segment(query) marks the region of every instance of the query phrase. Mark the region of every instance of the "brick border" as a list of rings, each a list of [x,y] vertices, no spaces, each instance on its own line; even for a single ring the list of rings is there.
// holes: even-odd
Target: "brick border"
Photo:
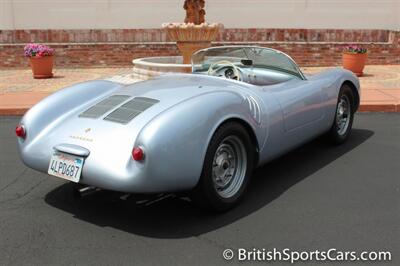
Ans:
[[[25,114],[30,108],[23,107],[25,108],[0,108],[0,116],[21,116]]]
[[[389,103],[387,104],[374,104],[368,103],[366,104],[361,104],[359,108],[359,112],[400,112],[400,104]]]
[[[254,28],[221,28],[218,36],[216,42],[317,42],[389,42],[391,30],[373,30],[363,29],[359,30],[351,29],[288,29]],[[116,43],[125,42],[129,43],[136,42],[167,42],[171,41],[162,28],[155,29],[90,29],[68,30],[0,30],[0,44],[25,43],[32,42],[55,43]]]
[[[132,59],[141,57],[178,55],[179,51],[174,43],[169,41],[163,29],[112,29],[109,30],[0,30],[0,68],[28,67],[28,63],[22,54],[23,44],[32,41],[49,44],[56,49],[56,65],[65,67],[122,66],[130,66]],[[341,64],[341,48],[348,43],[359,43],[367,47],[370,51],[368,64],[400,64],[400,31],[378,30],[300,29],[222,29],[214,45],[225,45],[234,44],[266,46],[280,50],[289,54],[302,66],[329,66]]]
[[[369,112],[382,112],[395,113],[400,112],[400,104],[361,104],[359,108],[358,112],[362,113]],[[25,114],[30,108],[28,107],[16,107],[14,108],[0,108],[0,116],[21,116]]]

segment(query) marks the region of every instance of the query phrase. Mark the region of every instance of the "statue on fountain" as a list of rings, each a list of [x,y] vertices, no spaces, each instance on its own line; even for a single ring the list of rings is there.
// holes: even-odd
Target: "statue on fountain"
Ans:
[[[185,23],[192,23],[196,25],[199,25],[205,22],[205,9],[204,11],[205,5],[205,1],[203,0],[185,0],[184,6],[182,7],[186,10],[186,14]]]
[[[178,49],[179,49],[183,56],[183,64],[190,64],[192,54],[198,50],[206,48],[211,46],[211,42],[216,38],[221,24],[215,23],[205,23],[205,0],[185,0],[183,8],[185,9],[186,15],[184,23],[166,23],[162,25],[166,29],[169,39],[177,42]]]

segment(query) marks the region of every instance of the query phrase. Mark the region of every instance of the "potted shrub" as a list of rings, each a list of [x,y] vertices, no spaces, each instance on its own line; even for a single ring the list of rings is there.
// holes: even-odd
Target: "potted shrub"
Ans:
[[[49,47],[45,45],[32,43],[25,46],[24,51],[24,55],[29,58],[29,59],[33,74],[33,77],[37,79],[45,78],[49,78],[53,77],[52,68],[53,70],[53,64],[54,50]]]
[[[367,58],[367,49],[359,46],[353,45],[349,45],[351,46],[346,46],[343,51],[343,66],[344,68],[349,70],[356,74],[357,76],[361,76],[363,75],[363,71]]]

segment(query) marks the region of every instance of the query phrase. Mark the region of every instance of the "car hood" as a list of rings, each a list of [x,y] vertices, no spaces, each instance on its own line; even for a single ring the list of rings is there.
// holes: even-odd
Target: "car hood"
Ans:
[[[24,145],[25,154],[35,154],[40,160],[29,158],[30,166],[36,169],[45,169],[48,165],[52,149],[65,145],[86,149],[90,154],[86,160],[88,162],[94,161],[101,157],[109,164],[124,170],[131,162],[130,155],[135,142],[142,129],[162,113],[183,102],[202,95],[215,92],[228,91],[237,92],[247,85],[238,82],[226,80],[219,78],[197,75],[183,74],[161,76],[153,79],[126,86],[117,87],[109,94],[95,98],[85,104],[81,104],[60,116],[49,124],[38,133],[30,137]],[[152,100],[154,104],[124,124],[115,120],[107,120],[106,117],[129,102],[138,98]],[[113,108],[98,116],[83,116],[89,109],[112,96],[125,98],[119,104],[113,105]],[[127,159],[121,161],[121,155]]]
[[[246,84],[241,84],[241,82],[233,81],[220,78],[203,75],[187,74],[169,74],[165,75],[159,76],[150,80],[143,81],[119,88],[108,97],[114,96],[115,97],[122,96],[126,97],[124,103],[137,99],[147,101],[151,103],[150,108],[145,108],[136,116],[128,122],[124,123],[127,125],[131,123],[137,123],[139,118],[144,119],[143,116],[147,116],[147,119],[151,119],[163,111],[167,110],[180,103],[205,94],[224,91],[228,91],[236,93],[240,93],[242,87],[246,87]],[[116,104],[114,108],[110,110],[109,114],[121,107],[121,104]],[[108,117],[101,116],[103,119],[108,120]],[[136,110],[136,105],[132,107]]]
[[[54,146],[62,143],[75,144],[87,148],[91,151],[98,150],[102,143],[112,143],[114,147],[131,147],[142,128],[161,113],[180,103],[203,94],[220,91],[238,91],[241,86],[240,82],[232,81],[200,75],[184,74],[163,75],[153,79],[118,88],[111,94],[105,97],[99,98],[96,102],[89,105],[85,105],[64,116],[51,124],[43,134],[47,134],[47,141],[50,139],[52,143],[48,143],[49,146]],[[114,120],[106,119],[110,114],[118,109],[124,104],[138,97],[147,99],[154,100],[154,104],[149,107],[129,121],[125,123]],[[100,102],[112,96],[125,96],[124,100],[102,115],[95,117],[83,116],[85,112]]]
[[[162,102],[166,101],[171,102],[176,102],[212,91],[231,90],[237,91],[239,87],[246,87],[246,84],[239,82],[205,75],[193,74],[169,74],[165,75],[162,75],[149,80],[139,82],[126,86],[115,92],[116,95],[122,93],[137,97],[146,97],[156,99]]]

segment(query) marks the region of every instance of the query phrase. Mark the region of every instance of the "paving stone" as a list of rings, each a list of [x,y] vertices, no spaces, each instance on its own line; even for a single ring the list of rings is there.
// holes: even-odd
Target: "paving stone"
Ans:
[[[62,88],[81,82],[98,79],[105,79],[124,84],[129,84],[139,81],[132,74],[132,67],[125,68],[75,68],[55,69],[53,79],[33,79],[31,71],[28,69],[0,70],[0,115],[18,115],[22,114],[34,104],[49,94]],[[365,75],[360,77],[361,89],[361,104],[360,111],[369,111],[400,112],[400,65],[368,65],[364,71]],[[304,67],[303,72],[311,75],[333,67]]]

